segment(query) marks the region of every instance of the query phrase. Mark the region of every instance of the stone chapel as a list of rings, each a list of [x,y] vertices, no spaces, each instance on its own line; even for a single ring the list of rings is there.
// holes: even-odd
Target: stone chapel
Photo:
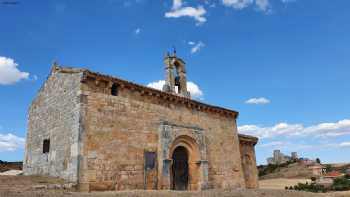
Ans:
[[[185,62],[174,54],[166,54],[164,60],[166,81],[162,91],[136,84],[129,81],[79,68],[64,67],[54,64],[48,77],[30,106],[28,117],[28,129],[26,138],[25,157],[23,167],[25,175],[43,175],[59,177],[76,184],[80,191],[131,190],[194,190],[217,189],[252,188],[258,188],[258,179],[254,147],[259,139],[255,137],[239,134],[237,130],[237,122],[238,112],[232,110],[203,103],[192,99],[187,87]]]

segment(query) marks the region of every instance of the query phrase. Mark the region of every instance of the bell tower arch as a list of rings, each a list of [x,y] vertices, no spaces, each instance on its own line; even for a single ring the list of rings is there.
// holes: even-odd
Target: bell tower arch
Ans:
[[[185,97],[190,98],[190,94],[188,90],[187,89],[187,83],[186,74],[185,63],[182,59],[177,57],[176,55],[176,51],[174,49],[174,52],[171,56],[168,52],[164,59],[165,71],[165,83],[163,87],[163,91],[171,93],[180,95]]]

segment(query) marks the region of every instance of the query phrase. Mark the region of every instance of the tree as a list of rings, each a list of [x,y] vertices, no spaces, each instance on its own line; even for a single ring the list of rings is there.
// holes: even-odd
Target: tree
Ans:
[[[329,164],[327,164],[326,167],[326,172],[331,172],[332,170],[332,166]]]
[[[319,158],[316,158],[316,163],[321,164],[321,162]]]

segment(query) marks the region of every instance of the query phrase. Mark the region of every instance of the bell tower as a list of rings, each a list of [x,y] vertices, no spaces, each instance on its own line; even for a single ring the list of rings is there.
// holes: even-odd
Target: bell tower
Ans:
[[[164,60],[165,70],[165,83],[163,87],[163,91],[175,94],[189,98],[190,98],[190,93],[187,89],[187,83],[186,74],[185,63],[182,59],[177,57],[176,54],[176,50],[174,50],[173,54],[171,54],[167,53]]]

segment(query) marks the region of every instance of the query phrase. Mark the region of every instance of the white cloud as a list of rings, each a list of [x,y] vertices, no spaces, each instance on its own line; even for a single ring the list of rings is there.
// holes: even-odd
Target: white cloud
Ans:
[[[137,35],[141,33],[141,28],[136,28],[138,29],[135,29],[134,33]]]
[[[273,141],[271,142],[270,142],[258,145],[260,147],[280,147],[284,145],[286,143],[282,141]]]
[[[281,0],[282,3],[288,3],[295,2],[297,0]]]
[[[242,9],[247,7],[253,3],[253,0],[222,0],[223,5],[228,6],[226,7],[231,7],[235,9]]]
[[[201,24],[205,22],[206,22],[206,18],[204,16],[206,13],[206,11],[203,6],[198,6],[197,8],[191,7],[182,7],[182,0],[173,0],[173,5],[171,11],[165,13],[165,17],[170,18],[188,17],[192,17],[193,18],[197,21],[197,25]]]
[[[271,11],[271,7],[270,0],[222,0],[223,5],[229,7],[231,7],[238,10],[241,10],[255,4],[258,10],[265,12],[269,12]],[[292,0],[282,0],[282,2],[287,1],[294,1]]]
[[[182,7],[182,0],[173,0],[173,8],[171,9],[175,10],[178,9]]]
[[[338,145],[341,147],[350,147],[350,142],[343,142]]]
[[[29,73],[25,72],[21,72],[17,67],[18,65],[13,59],[5,57],[1,57],[0,55],[0,85],[7,85],[15,83],[21,80],[22,79],[28,79],[29,75]]]
[[[193,54],[198,52],[206,45],[201,41],[197,42],[199,43],[191,42],[191,40],[188,44],[194,47],[191,48],[191,54]]]
[[[147,83],[147,87],[150,87],[158,90],[162,90],[163,86],[164,86],[165,82],[164,80],[160,80],[158,81],[149,83],[148,85]]]
[[[6,134],[0,134],[0,152],[10,151],[14,151],[18,149],[23,148],[24,146],[25,139],[17,136],[10,133]]]
[[[187,88],[193,98],[196,98],[201,99],[203,97],[203,93],[201,89],[200,89],[198,85],[193,82],[189,81],[188,83],[187,81]],[[164,80],[160,80],[158,81],[149,83],[147,86],[155,89],[162,90],[163,86],[165,83],[165,81]]]
[[[270,8],[270,5],[269,0],[256,0],[256,5],[259,10],[266,12],[268,12]]]
[[[200,89],[198,85],[193,82],[189,81],[188,83],[187,81],[187,88],[189,92],[190,92],[192,97],[197,98],[202,98],[203,94],[202,90]]]
[[[271,127],[262,127],[255,125],[245,125],[238,127],[239,132],[242,133],[257,136],[260,138],[270,138],[282,136],[284,137],[293,136],[306,137],[304,136],[325,137],[333,137],[346,135],[350,134],[350,120],[346,119],[337,122],[331,123],[322,123],[305,127],[301,124],[297,124],[279,123]]]
[[[194,45],[196,43],[192,41],[189,41],[188,44],[190,45]]]
[[[262,148],[275,149],[273,150],[277,149],[282,150],[280,149],[294,151],[300,150],[303,150],[311,148],[314,148],[315,146],[308,144],[293,143],[289,141],[273,141],[265,143],[256,145],[260,148]]]
[[[270,103],[270,100],[266,99],[268,98],[261,97],[259,98],[251,98],[244,102],[247,104],[254,104],[258,105],[260,104],[264,105],[262,104],[266,104]]]

